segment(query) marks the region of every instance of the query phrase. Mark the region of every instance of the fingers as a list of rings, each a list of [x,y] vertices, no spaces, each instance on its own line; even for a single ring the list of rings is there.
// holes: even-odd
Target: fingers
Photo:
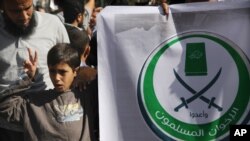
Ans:
[[[33,63],[35,65],[37,65],[38,59],[37,51],[36,50],[34,56],[33,60],[34,58]]]
[[[34,52],[34,56],[32,53],[32,52],[31,48],[28,48],[29,60],[33,65],[36,65],[38,60],[37,51]]]
[[[28,59],[23,62],[24,70],[28,75],[31,79],[33,79],[35,75],[37,69],[37,65],[38,59],[37,51],[34,52],[34,54],[32,54],[32,50],[30,48],[26,49],[28,50],[28,53],[29,59]]]
[[[26,60],[23,62],[24,72],[28,72],[29,71],[31,67],[29,66],[31,66],[29,60]]]
[[[169,0],[151,0],[150,3],[150,5],[159,6],[161,6],[165,15],[168,17],[169,13],[169,5],[168,4]]]
[[[169,5],[166,3],[161,3],[161,5],[163,9],[164,15],[165,13],[167,17],[169,14]]]
[[[33,60],[32,52],[30,48],[28,48],[28,50],[29,60]]]

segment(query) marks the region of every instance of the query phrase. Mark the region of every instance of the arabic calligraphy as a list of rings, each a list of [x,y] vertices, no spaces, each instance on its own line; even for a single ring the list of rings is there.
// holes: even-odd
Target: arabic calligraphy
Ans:
[[[197,50],[195,50],[195,52],[194,50],[192,54],[190,54],[189,58],[192,59],[200,59],[203,55],[203,53],[201,51]]]
[[[159,111],[156,111],[155,114],[156,118],[161,121],[161,124],[169,127],[175,131],[184,135],[196,137],[204,136],[204,131],[203,129],[195,130],[189,130],[185,128],[181,127],[181,125],[179,124],[174,123],[169,120],[170,119],[165,116],[163,115],[165,114]]]
[[[184,127],[179,124],[170,121],[170,120],[163,112],[157,111],[155,113],[155,117],[159,120],[160,120],[162,125],[167,126],[173,130],[177,132],[187,136],[198,137],[202,137],[206,134],[204,134],[204,129],[192,130],[190,130]],[[227,128],[229,128],[229,126],[233,120],[235,120],[236,117],[238,113],[239,109],[235,107],[233,107],[231,111],[230,111],[228,115],[223,122],[217,125],[216,125],[212,128],[211,128],[207,134],[210,136],[215,136],[220,132],[226,129]]]
[[[209,132],[209,134],[208,132],[209,136],[216,136],[219,131],[222,131],[226,129],[229,125],[235,118],[239,109],[235,107],[234,106],[228,115],[227,119],[226,117],[224,121],[224,122],[220,124],[215,126],[215,128],[212,128]]]
[[[190,117],[195,118],[208,118],[208,112],[207,114],[204,110],[201,112],[190,112]]]

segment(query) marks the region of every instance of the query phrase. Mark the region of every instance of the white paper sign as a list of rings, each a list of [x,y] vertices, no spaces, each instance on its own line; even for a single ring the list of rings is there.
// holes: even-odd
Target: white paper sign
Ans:
[[[168,17],[159,13],[162,10],[158,7],[150,7],[120,6],[106,7],[100,14],[97,21],[98,49],[99,97],[100,123],[100,141],[146,141],[169,140],[229,140],[230,124],[249,124],[250,72],[250,1],[240,2],[200,3],[170,5],[170,13]]]

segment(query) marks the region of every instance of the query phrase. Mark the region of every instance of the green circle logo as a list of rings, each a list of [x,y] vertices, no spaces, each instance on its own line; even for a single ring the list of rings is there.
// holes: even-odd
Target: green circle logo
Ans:
[[[248,58],[240,48],[224,37],[213,33],[203,32],[188,32],[176,36],[169,39],[156,48],[149,56],[142,68],[138,82],[138,102],[143,116],[148,125],[157,136],[163,140],[200,140],[204,141],[207,140],[222,139],[228,137],[231,124],[247,124],[249,118],[250,102],[250,75],[250,66]]]

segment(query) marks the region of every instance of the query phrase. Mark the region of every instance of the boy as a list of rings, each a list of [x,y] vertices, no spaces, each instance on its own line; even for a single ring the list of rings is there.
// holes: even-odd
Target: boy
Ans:
[[[20,124],[24,127],[24,139],[27,141],[45,141],[52,140],[91,141],[93,137],[91,129],[92,125],[89,119],[91,119],[90,115],[91,108],[88,103],[90,93],[80,93],[79,91],[71,89],[72,83],[77,74],[77,70],[80,64],[80,58],[77,51],[65,43],[55,45],[48,53],[47,60],[50,78],[54,86],[55,89],[45,90],[35,93],[21,94],[21,93],[5,98],[1,98],[0,111],[0,117],[5,119],[9,122]],[[31,79],[34,79],[36,68],[36,54],[33,58],[29,50],[30,60],[25,62],[25,68],[28,69],[28,73]]]

